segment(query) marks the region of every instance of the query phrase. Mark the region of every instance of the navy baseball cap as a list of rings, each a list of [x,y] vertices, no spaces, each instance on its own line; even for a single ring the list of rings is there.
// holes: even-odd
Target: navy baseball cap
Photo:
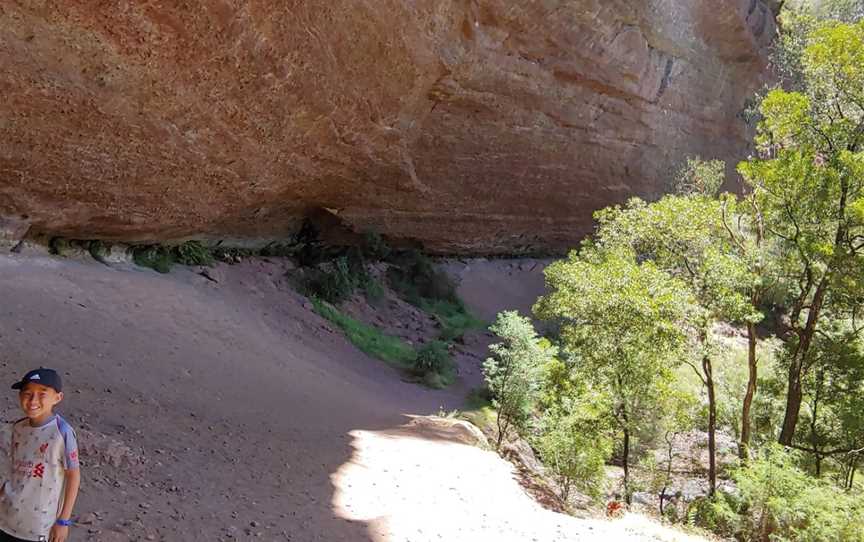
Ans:
[[[62,382],[60,376],[55,370],[46,368],[39,368],[26,373],[22,380],[12,385],[12,389],[20,390],[28,383],[34,383],[43,385],[55,389],[58,393],[62,391]]]

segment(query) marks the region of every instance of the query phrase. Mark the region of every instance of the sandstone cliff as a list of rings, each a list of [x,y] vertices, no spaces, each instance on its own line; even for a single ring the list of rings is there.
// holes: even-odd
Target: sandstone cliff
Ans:
[[[763,0],[337,0],[319,1],[225,0],[155,1],[22,0],[0,3],[0,226],[75,237],[132,240],[174,239],[188,236],[270,238],[290,232],[310,208],[331,207],[357,228],[418,239],[435,251],[491,252],[566,247],[591,229],[591,211],[634,194],[650,196],[664,191],[671,171],[689,154],[738,160],[747,150],[746,126],[736,116],[764,76],[764,49],[774,33],[774,16]]]

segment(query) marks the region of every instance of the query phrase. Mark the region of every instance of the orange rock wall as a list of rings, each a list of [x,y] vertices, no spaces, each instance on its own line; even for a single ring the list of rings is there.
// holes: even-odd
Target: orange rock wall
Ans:
[[[747,152],[748,134],[737,114],[764,77],[764,50],[774,33],[774,17],[762,0],[285,0],[151,0],[18,0],[0,4],[0,219],[31,225],[31,232],[132,241],[176,239],[191,236],[263,239],[289,234],[310,208],[332,208],[355,227],[419,240],[434,251],[488,253],[570,247],[591,228],[591,211],[634,195],[653,197],[668,189],[670,174],[689,154],[737,160]]]

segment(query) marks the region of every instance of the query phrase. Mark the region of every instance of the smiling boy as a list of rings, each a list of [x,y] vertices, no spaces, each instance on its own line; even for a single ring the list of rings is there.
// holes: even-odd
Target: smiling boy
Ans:
[[[19,390],[19,403],[26,417],[13,425],[10,453],[11,469],[8,479],[0,489],[0,542],[17,541],[36,542],[40,541],[63,542],[69,537],[70,518],[77,496],[80,480],[77,443],[74,432],[67,422],[52,410],[63,398],[61,378],[53,369],[41,368],[29,372],[11,388]]]

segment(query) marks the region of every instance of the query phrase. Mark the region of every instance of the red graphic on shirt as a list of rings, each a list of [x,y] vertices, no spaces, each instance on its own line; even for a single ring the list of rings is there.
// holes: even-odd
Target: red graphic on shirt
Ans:
[[[73,461],[77,461],[78,459],[78,450],[73,450],[70,455],[70,459]]]
[[[33,470],[32,477],[37,478],[43,478],[45,467],[43,463],[39,463],[34,466]]]
[[[47,451],[49,444],[47,443],[42,444],[39,449],[41,454],[45,454],[46,450]]]

